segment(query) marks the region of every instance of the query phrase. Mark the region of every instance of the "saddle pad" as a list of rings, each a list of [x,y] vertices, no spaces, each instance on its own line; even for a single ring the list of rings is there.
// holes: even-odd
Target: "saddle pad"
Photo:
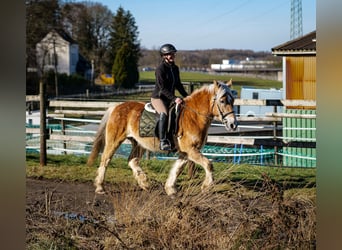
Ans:
[[[156,115],[155,114],[145,110],[143,110],[140,120],[139,125],[139,133],[141,137],[154,137],[155,135],[156,117]]]

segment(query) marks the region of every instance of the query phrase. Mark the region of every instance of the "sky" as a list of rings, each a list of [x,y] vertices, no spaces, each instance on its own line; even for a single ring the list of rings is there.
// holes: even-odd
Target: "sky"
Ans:
[[[142,48],[153,49],[158,49],[163,43],[172,43],[179,50],[214,49],[214,48],[233,49],[248,49],[256,51],[271,51],[271,48],[279,45],[291,40],[290,38],[291,0],[174,0],[170,1],[152,0],[94,0],[91,2],[98,2],[106,6],[115,14],[120,5],[125,10],[130,12],[134,18],[138,28],[140,44]],[[303,35],[316,30],[316,0],[302,0],[302,9]]]

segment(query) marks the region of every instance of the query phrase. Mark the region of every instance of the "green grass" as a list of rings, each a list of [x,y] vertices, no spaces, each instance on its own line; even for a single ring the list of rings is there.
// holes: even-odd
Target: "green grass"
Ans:
[[[195,88],[199,88],[203,84],[210,84],[215,80],[222,81],[226,82],[232,79],[233,83],[232,89],[236,90],[239,94],[241,91],[241,86],[248,86],[258,88],[282,88],[282,82],[271,80],[266,80],[258,78],[248,77],[242,77],[226,75],[221,75],[219,74],[215,75],[207,73],[195,72],[180,72],[181,81],[186,82],[199,83],[200,85],[195,84]],[[133,94],[117,95],[111,96],[109,100],[124,101],[133,100],[146,101],[150,100],[151,92],[145,92],[137,94]],[[155,84],[155,71],[143,71],[139,72],[140,76],[140,80],[139,80],[141,84]],[[179,94],[177,90],[176,94]]]
[[[307,189],[315,190],[316,182],[316,169],[271,167],[263,166],[241,165],[230,164],[214,162],[214,176],[217,191],[223,191],[229,189],[232,183],[238,183],[250,189],[257,189],[261,188],[266,178],[267,179],[282,186],[285,189],[302,189],[307,191]],[[93,167],[86,166],[87,156],[63,155],[48,155],[47,166],[39,167],[39,154],[28,154],[26,157],[26,177],[54,179],[60,179],[72,181],[80,181],[85,182],[94,180],[96,174],[96,170],[99,163],[99,158]],[[133,185],[137,185],[132,175],[132,170],[128,167],[126,158],[113,158],[107,170],[105,182],[118,184],[127,182]],[[172,160],[160,160],[154,159],[148,160],[142,159],[141,166],[152,182],[164,183],[167,177],[173,162]],[[204,171],[201,167],[196,166],[197,171],[194,179],[190,180],[187,174],[187,169],[185,169],[178,179],[179,185],[189,185],[195,183],[199,184],[203,181],[204,175]]]
[[[181,81],[184,82],[207,83],[211,83],[215,80],[224,81],[224,82],[229,81],[231,78],[233,82],[233,88],[239,92],[240,92],[242,86],[250,86],[258,88],[282,88],[282,82],[273,80],[266,80],[258,78],[248,77],[233,76],[224,74],[212,74],[197,72],[180,72]],[[155,84],[155,75],[154,71],[146,71],[144,72],[139,72],[140,76],[140,82],[148,84]]]

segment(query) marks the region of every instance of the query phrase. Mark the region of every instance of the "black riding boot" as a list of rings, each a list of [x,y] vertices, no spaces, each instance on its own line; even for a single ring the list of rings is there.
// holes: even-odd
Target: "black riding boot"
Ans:
[[[169,142],[166,137],[167,123],[167,116],[165,113],[161,113],[160,115],[159,122],[159,130],[160,148],[162,150],[167,150],[165,151],[171,150],[171,147]]]

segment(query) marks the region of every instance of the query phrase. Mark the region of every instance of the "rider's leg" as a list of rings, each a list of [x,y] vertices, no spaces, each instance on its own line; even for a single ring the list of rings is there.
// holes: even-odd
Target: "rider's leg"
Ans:
[[[167,117],[167,110],[162,100],[161,99],[151,98],[151,102],[153,106],[159,115],[159,124],[158,131],[159,129],[160,148],[162,150],[171,150],[171,146],[169,141],[168,141],[166,137],[167,125],[168,120]]]

